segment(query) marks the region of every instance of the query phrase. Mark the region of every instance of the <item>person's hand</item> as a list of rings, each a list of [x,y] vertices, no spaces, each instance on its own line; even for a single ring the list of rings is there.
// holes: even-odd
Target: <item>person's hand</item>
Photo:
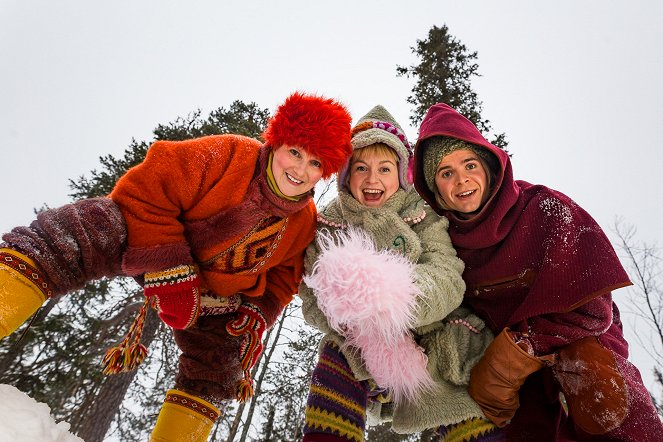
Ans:
[[[185,329],[194,325],[200,313],[200,306],[199,279],[195,267],[187,264],[157,272],[149,272],[144,275],[144,295],[155,299],[160,318],[169,326],[176,329]]]
[[[498,426],[503,427],[509,423],[519,406],[519,389],[529,375],[552,363],[554,359],[552,355],[537,357],[527,351],[529,344],[526,340],[516,343],[517,336],[506,327],[488,347],[484,355],[471,371],[470,380],[468,390],[470,395],[482,409],[486,417]]]
[[[559,350],[558,362],[553,368],[554,376],[558,381],[563,392],[569,409],[569,415],[577,426],[587,433],[595,435],[604,434],[618,427],[624,420],[628,411],[628,393],[626,383],[618,368],[615,358],[611,351],[603,347],[595,336],[588,336],[566,346]]]

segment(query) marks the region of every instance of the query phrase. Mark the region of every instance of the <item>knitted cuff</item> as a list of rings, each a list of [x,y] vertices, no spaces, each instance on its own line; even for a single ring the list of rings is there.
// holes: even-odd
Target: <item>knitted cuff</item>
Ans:
[[[127,247],[122,257],[122,269],[124,273],[130,276],[135,276],[151,272],[155,272],[165,268],[175,268],[182,264],[194,264],[189,247],[185,241],[180,242],[149,247]]]
[[[437,431],[441,441],[467,441],[496,442],[506,440],[504,430],[499,428],[489,420],[485,418],[469,418],[458,423],[439,427]]]
[[[242,300],[240,295],[236,294],[229,296],[219,296],[207,289],[201,286],[201,316],[222,315],[236,312],[241,304]]]
[[[155,296],[160,318],[167,324],[175,329],[187,328],[194,324],[200,313],[199,280],[194,266],[182,265],[164,271],[147,273],[145,275],[144,288],[145,296]]]

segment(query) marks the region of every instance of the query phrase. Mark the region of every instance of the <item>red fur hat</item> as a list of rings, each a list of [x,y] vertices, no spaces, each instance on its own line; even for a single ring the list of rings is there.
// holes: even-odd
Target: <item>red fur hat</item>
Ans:
[[[271,117],[263,134],[266,145],[275,148],[285,145],[302,147],[309,153],[320,158],[323,169],[323,178],[327,178],[339,170],[349,157],[352,151],[351,140],[351,117],[344,105],[332,99],[295,92],[287,98],[283,104],[279,106],[275,114]]]

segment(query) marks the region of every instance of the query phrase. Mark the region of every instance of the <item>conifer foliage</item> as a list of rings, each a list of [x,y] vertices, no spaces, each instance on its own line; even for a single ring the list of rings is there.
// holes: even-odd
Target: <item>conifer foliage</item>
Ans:
[[[476,51],[472,52],[450,33],[447,25],[441,27],[433,26],[429,31],[426,39],[416,41],[416,45],[410,49],[417,57],[420,63],[410,66],[397,66],[397,76],[404,76],[415,80],[411,95],[406,100],[414,106],[410,119],[413,125],[417,126],[423,119],[429,107],[437,103],[443,102],[453,107],[475,124],[487,139],[493,131],[489,120],[482,117],[483,106],[472,86],[472,79],[479,76],[477,59],[478,55]],[[505,149],[508,143],[504,133],[493,136],[492,143],[497,146]]]

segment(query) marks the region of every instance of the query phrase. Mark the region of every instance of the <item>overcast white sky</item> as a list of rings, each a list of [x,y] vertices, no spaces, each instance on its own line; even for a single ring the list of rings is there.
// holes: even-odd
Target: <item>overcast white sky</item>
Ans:
[[[238,99],[272,110],[294,89],[334,96],[347,104],[356,119],[378,103],[384,105],[406,129],[409,139],[416,140],[416,128],[409,126],[411,80],[396,77],[396,66],[416,63],[410,49],[434,25],[448,25],[452,34],[478,55],[481,77],[473,84],[495,129],[508,133],[516,178],[547,185],[570,195],[608,231],[618,215],[637,227],[640,240],[661,243],[663,160],[660,131],[663,123],[663,1],[559,0],[555,2],[509,1],[306,1],[218,1],[117,0],[113,2],[0,0],[0,171],[4,188],[0,191],[0,233],[33,219],[33,207],[68,203],[68,181],[99,167],[99,156],[110,154],[120,157],[132,139],[152,140],[152,128],[200,108],[205,113]],[[651,364],[631,343],[636,363],[648,379]],[[624,299],[627,290],[620,290],[615,297]]]

